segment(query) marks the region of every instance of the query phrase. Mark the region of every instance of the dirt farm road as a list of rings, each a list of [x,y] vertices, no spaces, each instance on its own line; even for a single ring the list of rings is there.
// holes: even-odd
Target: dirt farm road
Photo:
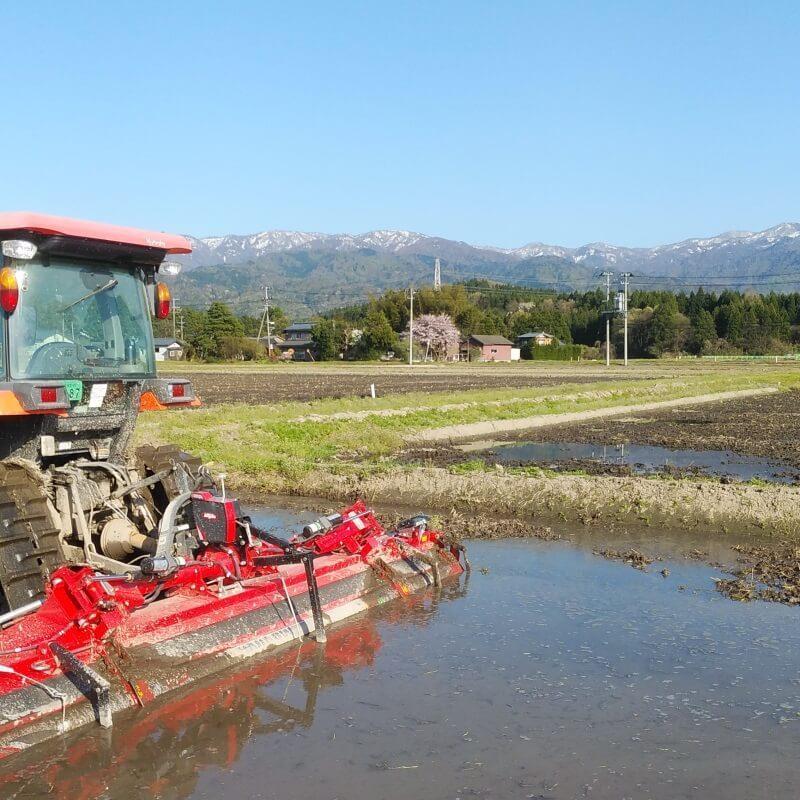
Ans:
[[[539,415],[520,419],[490,420],[421,431],[409,437],[408,441],[417,443],[455,440],[572,423],[580,423],[599,418],[685,406],[736,400],[776,393],[779,389],[772,387],[724,392],[630,405],[624,405],[574,412]]]

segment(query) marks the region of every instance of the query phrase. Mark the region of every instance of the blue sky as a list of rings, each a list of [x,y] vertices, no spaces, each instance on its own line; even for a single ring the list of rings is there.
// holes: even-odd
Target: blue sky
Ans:
[[[14,3],[4,11],[2,43],[3,125],[0,132],[3,208],[24,208],[203,235],[279,228],[354,233],[376,228],[410,229],[478,243],[513,246],[536,240],[573,246],[598,239],[629,245],[649,245],[733,229],[758,229],[800,217],[800,163],[797,158],[800,7],[797,3],[430,2],[415,3],[75,2]]]

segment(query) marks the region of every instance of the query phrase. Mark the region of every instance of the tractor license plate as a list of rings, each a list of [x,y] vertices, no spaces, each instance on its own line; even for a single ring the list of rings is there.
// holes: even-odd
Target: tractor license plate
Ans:
[[[79,380],[66,380],[64,384],[68,400],[72,403],[80,403],[83,398],[83,382]]]

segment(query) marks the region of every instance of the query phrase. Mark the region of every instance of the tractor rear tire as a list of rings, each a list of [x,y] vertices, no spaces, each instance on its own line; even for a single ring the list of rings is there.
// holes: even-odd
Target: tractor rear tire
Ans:
[[[42,480],[33,466],[27,467],[21,464],[8,462],[0,464],[0,608],[12,610],[45,597],[44,586],[50,574],[65,562],[60,546],[59,529],[54,526]]]
[[[202,463],[200,459],[180,449],[177,445],[168,444],[157,447],[148,445],[137,448],[136,455],[137,466],[142,476],[150,476],[167,469],[176,464],[182,464],[193,478],[197,478]],[[155,506],[160,512],[164,511],[169,502],[183,492],[177,475],[173,473],[158,483],[150,487],[150,493]]]

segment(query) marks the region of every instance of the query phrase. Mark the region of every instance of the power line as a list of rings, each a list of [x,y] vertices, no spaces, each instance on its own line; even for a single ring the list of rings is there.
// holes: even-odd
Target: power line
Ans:
[[[746,274],[742,275],[734,273],[727,275],[725,273],[703,274],[692,276],[703,279],[724,279],[728,277],[739,279],[764,278],[775,276],[790,276],[798,274],[796,270],[786,272],[764,272],[756,274]],[[644,274],[639,273],[638,277],[643,278],[674,279],[680,279],[681,276],[658,275]]]
[[[457,282],[448,285],[461,287],[467,293],[503,296],[518,294],[544,297],[548,296],[590,293],[598,288],[595,281],[538,281],[505,283],[500,279],[478,274],[465,274],[458,277]],[[795,279],[743,282],[726,281],[722,282],[694,281],[666,276],[649,276],[639,274],[629,285],[642,290],[660,290],[675,291],[702,287],[736,290],[759,287],[777,289],[783,286],[800,286],[800,273]],[[287,301],[306,304],[313,303],[315,298],[323,297],[334,305],[360,305],[389,291],[403,291],[403,286],[380,289],[370,286],[352,287],[348,290],[339,286],[316,289],[282,289],[281,298]],[[254,306],[261,303],[254,297],[227,298],[227,302],[241,307]],[[183,309],[206,310],[214,300],[182,304]],[[481,280],[495,284],[490,286],[469,285],[468,280]],[[668,285],[658,286],[653,283],[662,280]]]
[[[694,281],[696,282],[674,280],[674,282],[664,281],[658,281],[654,283],[648,283],[641,281],[634,281],[633,284],[642,287],[655,289],[662,286],[664,289],[685,288],[689,288],[693,287],[702,288],[706,287],[726,289],[735,289],[759,287],[795,286],[800,286],[800,275],[793,280],[767,281],[724,282]]]

